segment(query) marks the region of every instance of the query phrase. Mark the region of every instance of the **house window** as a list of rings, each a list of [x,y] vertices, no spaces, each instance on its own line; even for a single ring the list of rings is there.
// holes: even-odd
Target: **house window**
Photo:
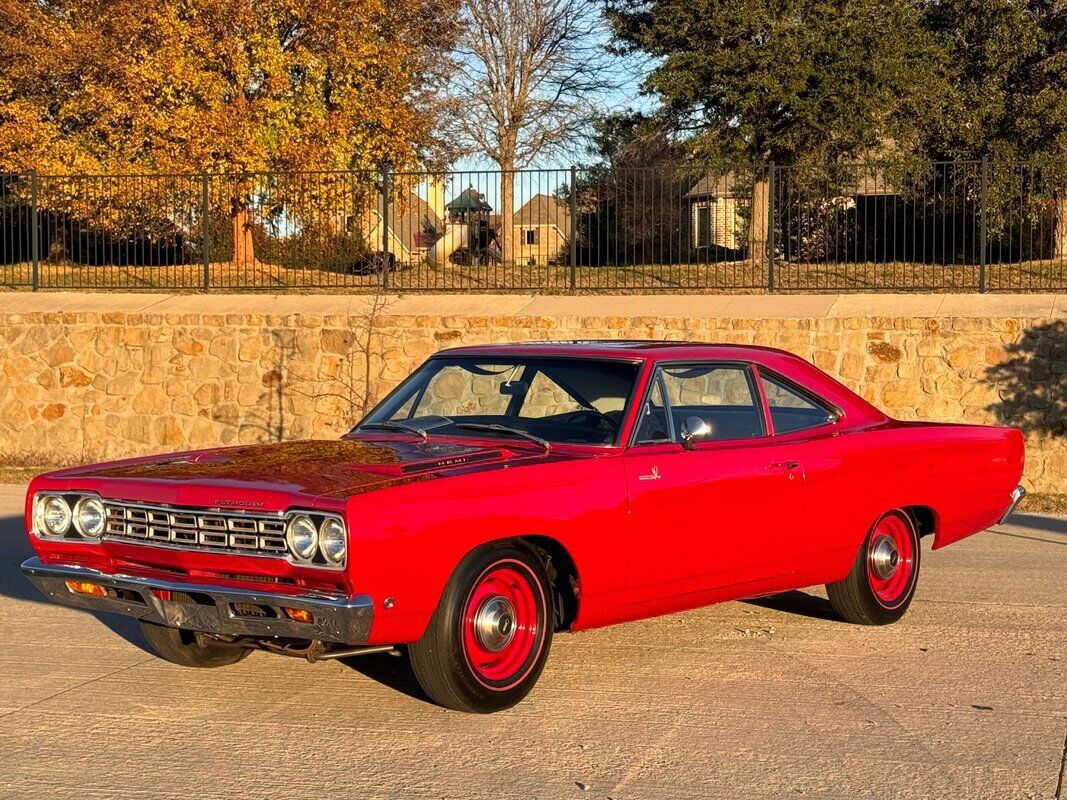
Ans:
[[[538,229],[528,229],[524,232],[525,234],[525,245],[538,245]]]
[[[706,204],[695,207],[694,224],[695,228],[694,235],[697,247],[710,247],[713,243],[712,222],[711,207]]]

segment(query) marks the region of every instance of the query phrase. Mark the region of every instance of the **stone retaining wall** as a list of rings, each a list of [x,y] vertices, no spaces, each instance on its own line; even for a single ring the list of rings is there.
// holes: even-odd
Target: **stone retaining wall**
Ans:
[[[1017,318],[883,318],[757,319],[634,317],[425,316],[378,314],[374,316],[0,313],[0,465],[59,465],[187,448],[310,437],[335,437],[347,430],[363,411],[431,353],[457,344],[573,338],[663,338],[763,344],[787,349],[808,358],[896,418],[1014,424],[1025,429],[1029,442],[1025,485],[1033,491],[1063,492],[1067,483],[1067,323],[1061,320]]]

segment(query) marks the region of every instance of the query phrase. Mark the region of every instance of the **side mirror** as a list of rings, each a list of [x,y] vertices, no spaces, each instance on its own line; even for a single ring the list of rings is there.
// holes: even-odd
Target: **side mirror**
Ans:
[[[681,428],[680,432],[684,445],[688,449],[692,449],[693,445],[710,437],[711,433],[711,428],[705,420],[695,415],[687,417]]]

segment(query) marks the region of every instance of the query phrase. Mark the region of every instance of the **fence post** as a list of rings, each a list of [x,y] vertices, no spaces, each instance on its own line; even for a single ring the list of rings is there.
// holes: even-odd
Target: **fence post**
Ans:
[[[576,223],[577,213],[576,191],[577,171],[576,165],[570,166],[569,229],[570,255],[569,285],[572,292],[576,287],[577,247],[576,235],[577,227]]]
[[[387,289],[389,285],[389,272],[390,262],[389,258],[390,248],[389,236],[390,232],[390,200],[392,193],[392,163],[386,162],[382,165],[381,172],[382,198],[381,228],[382,234],[382,250],[381,255],[382,267],[382,289]]]
[[[207,292],[210,288],[210,220],[209,177],[205,172],[201,174],[201,199],[202,243],[203,289]]]
[[[775,208],[776,176],[776,169],[774,159],[768,163],[768,189],[767,208],[766,255],[768,275],[768,292],[772,294],[775,290]]]
[[[31,249],[32,271],[32,288],[36,291],[39,287],[39,246],[40,234],[38,192],[38,172],[34,169],[31,173]]]
[[[982,160],[981,189],[981,216],[980,249],[979,292],[985,294],[987,286],[987,271],[988,197],[989,162],[988,155],[984,155]]]

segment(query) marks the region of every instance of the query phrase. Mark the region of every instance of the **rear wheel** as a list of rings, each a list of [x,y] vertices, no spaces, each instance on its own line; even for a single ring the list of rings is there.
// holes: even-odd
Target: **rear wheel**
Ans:
[[[163,659],[182,666],[203,668],[227,666],[243,660],[251,652],[247,648],[219,643],[204,642],[192,631],[140,621],[141,630],[151,648]]]
[[[907,515],[899,511],[891,511],[882,516],[872,527],[861,548],[848,576],[844,580],[826,585],[828,597],[835,610],[847,621],[858,624],[881,625],[892,623],[901,618],[910,604],[916,588],[921,554],[919,538],[915,525]]]
[[[534,686],[542,670],[550,648],[553,622],[550,603],[549,581],[543,563],[532,549],[519,541],[487,545],[465,558],[453,573],[423,637],[408,648],[413,670],[424,691],[438,704],[459,711],[484,713],[506,709],[523,699]]]

